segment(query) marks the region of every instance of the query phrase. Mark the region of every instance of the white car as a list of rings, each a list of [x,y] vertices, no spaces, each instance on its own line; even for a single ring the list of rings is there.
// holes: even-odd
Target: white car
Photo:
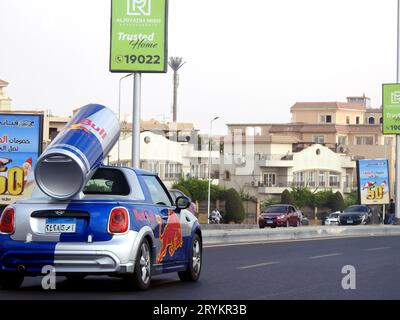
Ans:
[[[338,211],[336,211],[331,213],[326,217],[325,221],[325,225],[338,225],[339,223],[339,214],[342,212]]]

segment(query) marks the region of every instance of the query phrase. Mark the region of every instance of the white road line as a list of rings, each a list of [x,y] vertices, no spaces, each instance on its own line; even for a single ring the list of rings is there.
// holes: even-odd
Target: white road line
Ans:
[[[331,254],[322,255],[314,256],[310,257],[310,259],[315,259],[328,257],[342,255],[342,253],[333,253]]]
[[[241,270],[246,269],[261,267],[269,265],[278,264],[281,262],[265,262],[267,263],[262,263],[253,265],[238,267],[237,269]]]
[[[373,251],[382,250],[389,249],[392,247],[376,247],[378,248],[373,248],[365,249],[365,251]]]

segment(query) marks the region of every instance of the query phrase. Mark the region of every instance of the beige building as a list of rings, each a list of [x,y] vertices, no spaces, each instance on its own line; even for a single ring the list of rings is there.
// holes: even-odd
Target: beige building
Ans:
[[[390,174],[394,178],[395,136],[383,136],[381,128],[382,118],[382,112],[380,108],[375,109],[370,107],[370,99],[364,95],[359,97],[348,97],[346,102],[297,102],[291,108],[291,122],[283,124],[253,123],[228,124],[228,129],[231,134],[239,132],[244,137],[254,135],[256,151],[261,140],[264,140],[264,149],[260,153],[274,157],[274,152],[266,153],[269,146],[275,137],[291,139],[291,145],[287,151],[290,155],[296,153],[316,144],[324,145],[336,154],[342,154],[348,156],[353,160],[375,158],[389,158]],[[394,182],[391,178],[391,191],[393,195]],[[353,168],[352,180],[354,184],[355,173]],[[342,191],[347,192],[343,187]]]

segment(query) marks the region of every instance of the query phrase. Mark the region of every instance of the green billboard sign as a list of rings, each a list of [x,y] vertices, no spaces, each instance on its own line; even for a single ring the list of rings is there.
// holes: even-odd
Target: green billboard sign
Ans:
[[[111,0],[111,26],[110,61],[110,72],[167,72],[167,12],[168,4],[167,0]]]
[[[394,84],[383,84],[382,96],[383,116],[383,134],[400,134],[400,83]]]

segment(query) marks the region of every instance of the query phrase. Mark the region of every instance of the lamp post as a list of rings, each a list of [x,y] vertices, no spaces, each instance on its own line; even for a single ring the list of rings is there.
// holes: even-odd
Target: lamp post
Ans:
[[[119,124],[121,123],[120,119],[121,113],[121,82],[123,79],[128,77],[134,73],[131,73],[124,76],[119,79],[119,89],[118,106],[118,118]],[[120,136],[118,139],[117,151],[118,155],[117,165],[119,166],[120,164]]]
[[[210,205],[211,183],[211,166],[212,162],[211,159],[212,139],[212,125],[215,120],[219,119],[219,117],[217,116],[210,121],[209,140],[209,147],[208,166],[208,204],[207,219],[207,223],[209,223],[210,213]]]

